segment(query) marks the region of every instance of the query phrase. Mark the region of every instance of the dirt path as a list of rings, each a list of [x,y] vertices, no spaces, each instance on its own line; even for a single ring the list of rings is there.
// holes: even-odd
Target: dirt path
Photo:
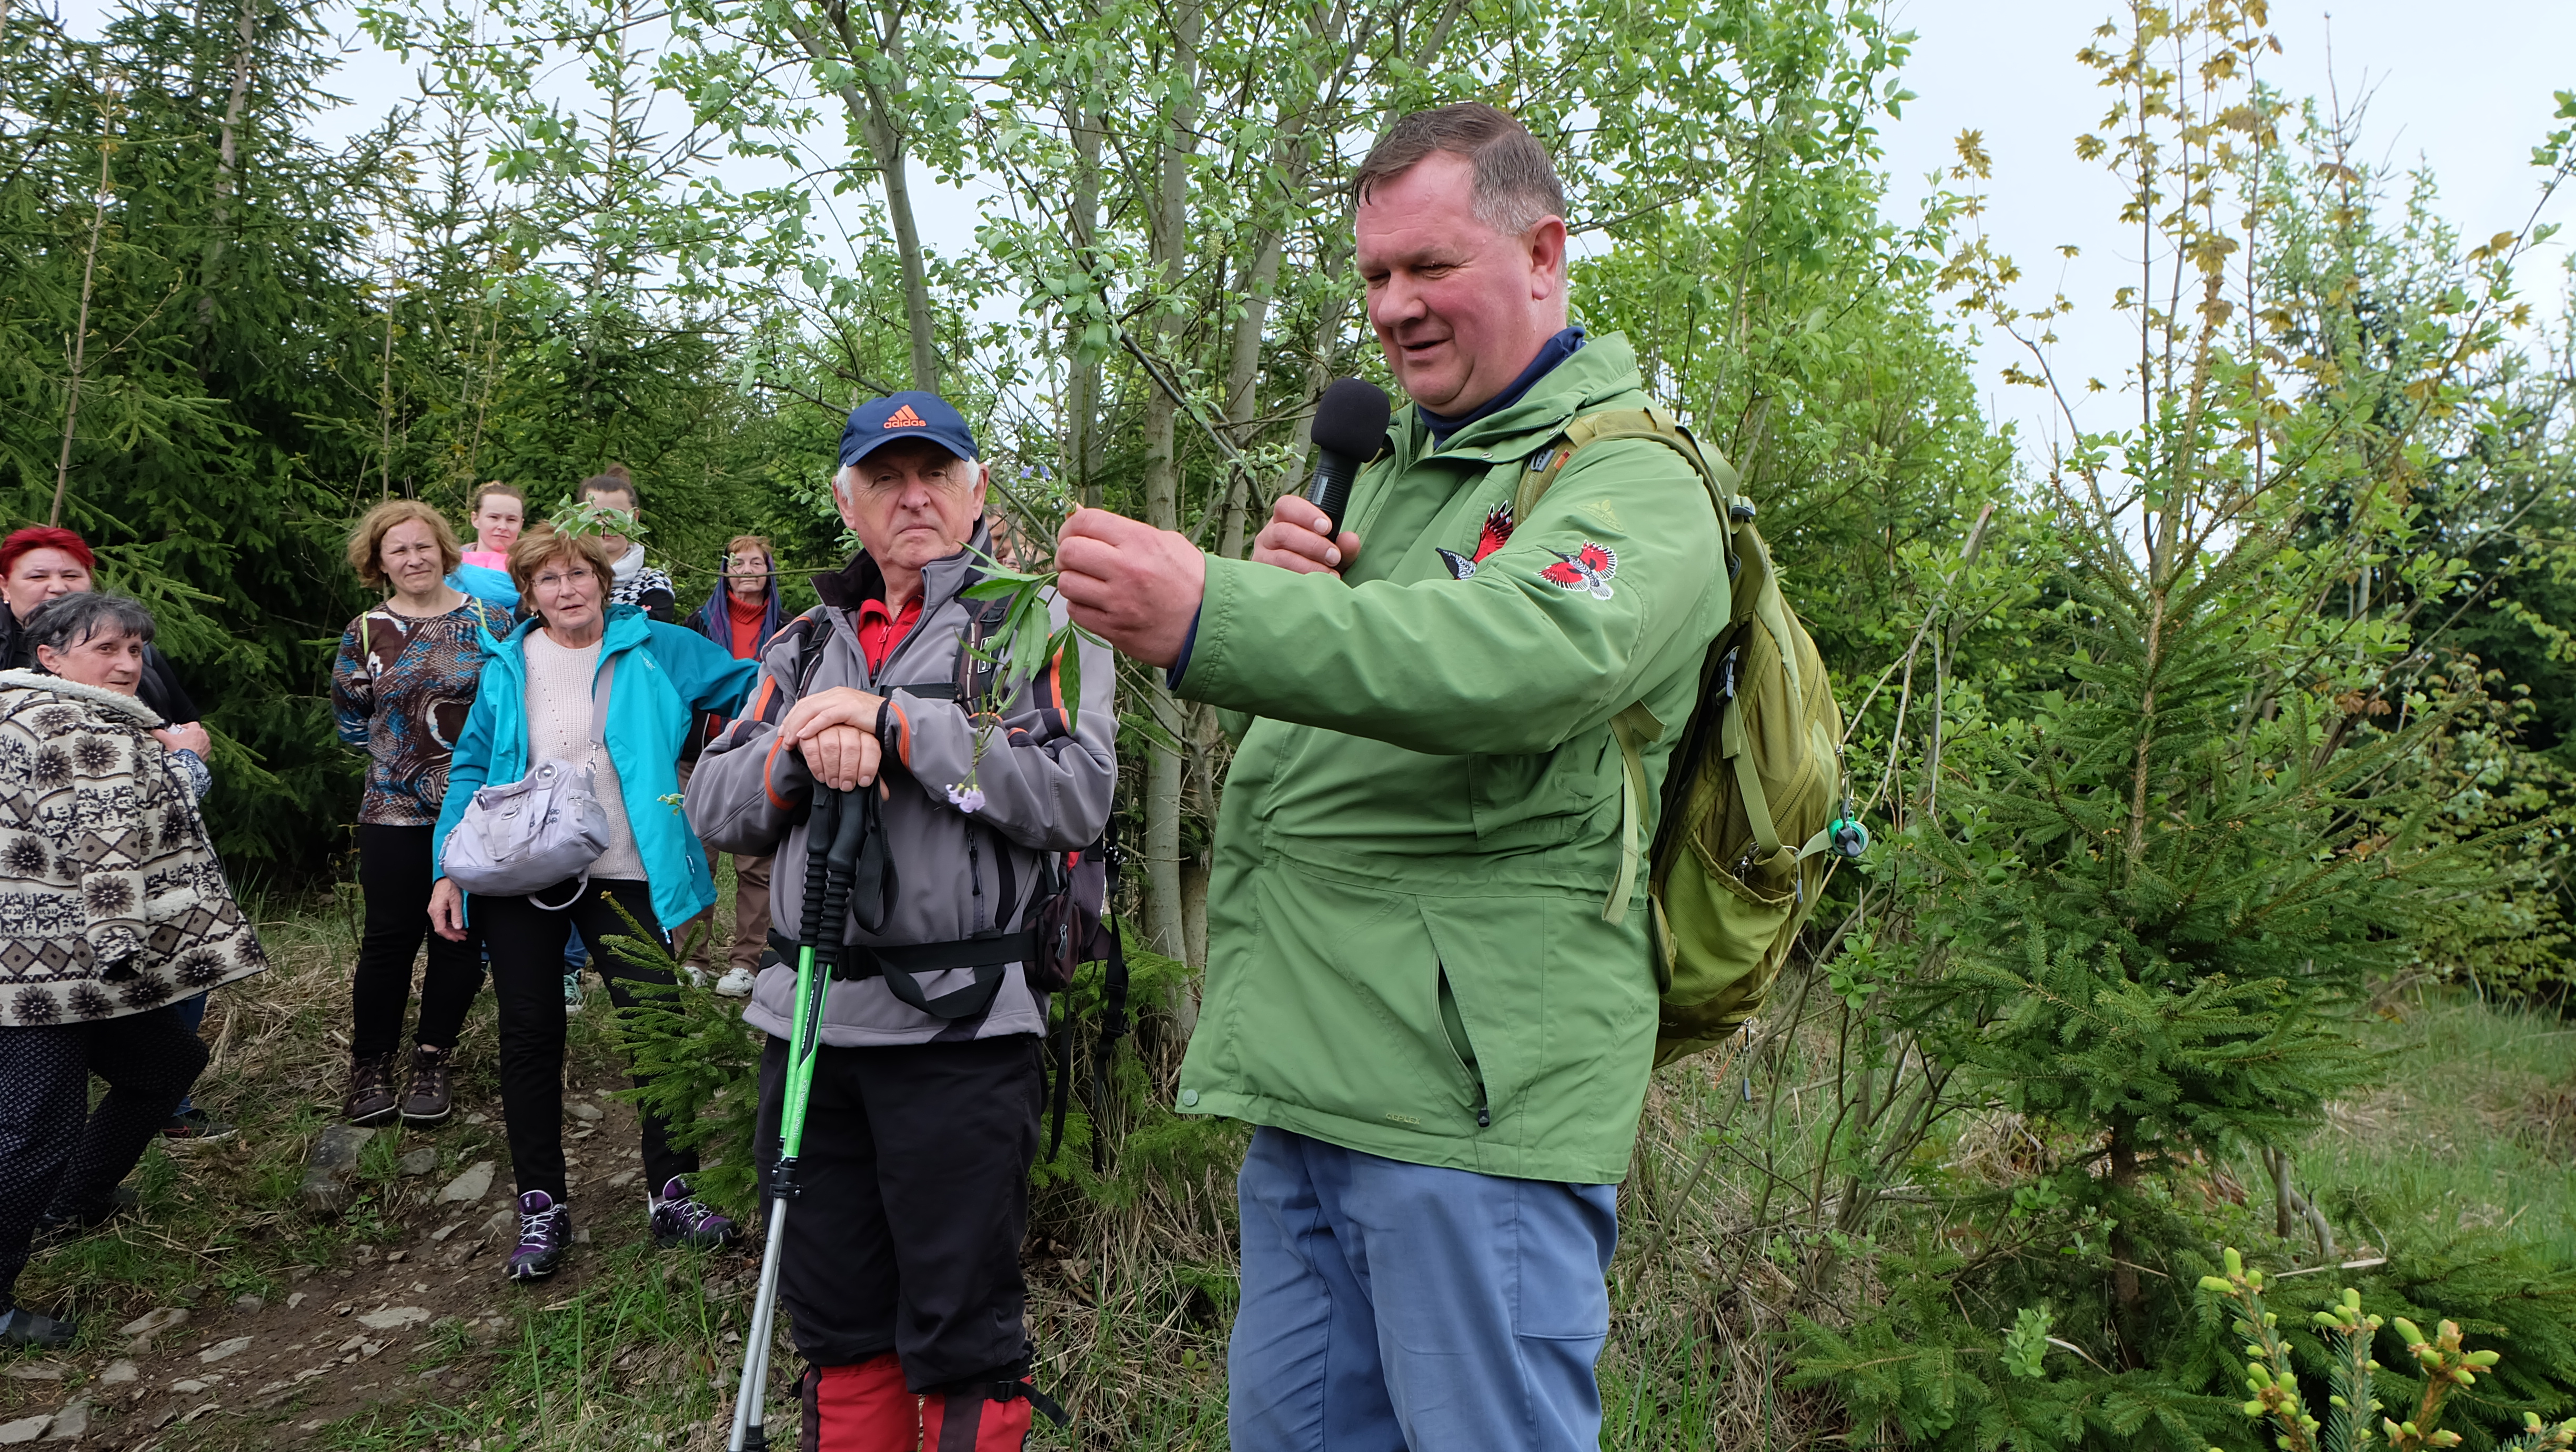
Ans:
[[[428,1400],[454,1405],[489,1379],[524,1310],[556,1309],[590,1284],[611,1250],[646,1239],[645,1196],[633,1109],[606,1096],[617,1083],[581,1084],[567,1094],[566,1143],[577,1247],[565,1271],[532,1286],[514,1286],[501,1273],[518,1229],[496,1103],[460,1100],[451,1123],[429,1131],[390,1130],[404,1156],[399,1192],[382,1208],[383,1233],[354,1240],[327,1262],[286,1271],[278,1294],[225,1299],[199,1286],[143,1311],[80,1354],[8,1362],[0,1444],[115,1449],[321,1445],[324,1430],[371,1407]],[[755,1264],[748,1254],[726,1254],[702,1262],[710,1293],[748,1284]]]

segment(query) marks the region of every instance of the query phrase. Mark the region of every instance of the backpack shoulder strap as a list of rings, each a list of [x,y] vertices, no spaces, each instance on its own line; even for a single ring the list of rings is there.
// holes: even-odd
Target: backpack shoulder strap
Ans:
[[[1001,663],[998,656],[987,648],[987,644],[1006,618],[1011,600],[1007,596],[981,601],[961,642],[961,699],[969,712],[996,710],[1000,704],[991,700],[995,678]]]
[[[1679,453],[1701,479],[1715,508],[1731,577],[1737,568],[1735,542],[1729,525],[1749,522],[1753,506],[1736,492],[1740,477],[1723,459],[1706,454],[1676,417],[1658,406],[1639,409],[1607,409],[1573,417],[1558,438],[1534,455],[1514,494],[1513,519],[1523,522],[1570,462],[1585,446],[1613,440],[1644,439],[1661,444]],[[1646,790],[1643,750],[1662,735],[1663,724],[1635,702],[1611,723],[1622,756],[1620,866],[1602,910],[1602,920],[1615,925],[1623,922],[1645,850],[1639,813]]]
[[[793,631],[796,635],[792,671],[798,700],[806,694],[830,631],[827,605],[818,604],[791,621],[781,631]]]
[[[1587,445],[1614,440],[1643,439],[1660,443],[1680,454],[1702,479],[1723,523],[1750,519],[1752,505],[1736,492],[1741,479],[1725,459],[1707,454],[1674,415],[1657,406],[1639,409],[1610,409],[1579,415],[1569,421],[1558,438],[1533,456],[1515,492],[1513,519],[1524,520],[1570,462]]]

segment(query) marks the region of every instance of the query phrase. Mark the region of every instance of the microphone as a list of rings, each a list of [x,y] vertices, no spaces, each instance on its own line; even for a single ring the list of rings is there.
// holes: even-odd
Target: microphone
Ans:
[[[1328,534],[1338,536],[1354,475],[1380,450],[1392,411],[1385,391],[1361,378],[1347,377],[1332,383],[1320,397],[1310,433],[1318,453],[1313,479],[1303,496],[1329,516]]]

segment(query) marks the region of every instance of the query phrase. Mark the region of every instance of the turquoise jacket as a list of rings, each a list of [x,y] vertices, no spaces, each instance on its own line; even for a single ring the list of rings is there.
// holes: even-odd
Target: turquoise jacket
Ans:
[[[460,563],[444,581],[448,586],[477,599],[482,600],[506,610],[515,611],[519,605],[519,593],[506,572],[479,565]]]
[[[650,620],[634,606],[614,605],[608,610],[601,664],[615,660],[604,738],[649,883],[655,915],[666,933],[715,904],[717,895],[709,865],[681,804],[676,762],[696,713],[736,714],[754,679],[759,662],[735,659],[698,632]],[[525,639],[540,623],[530,619],[497,642],[486,635],[488,657],[472,709],[455,746],[449,782],[434,836],[433,877],[442,876],[443,846],[480,786],[519,780],[530,768],[527,748]]]
[[[1223,793],[1208,902],[1210,952],[1202,1012],[1181,1070],[1180,1108],[1279,1127],[1394,1160],[1523,1178],[1599,1184],[1624,1178],[1652,1062],[1658,1016],[1641,848],[1650,841],[1666,763],[1698,694],[1700,665],[1729,608],[1716,513],[1704,484],[1677,453],[1651,440],[1605,440],[1576,455],[1528,518],[1507,526],[1494,514],[1577,414],[1646,406],[1632,348],[1613,334],[1595,339],[1544,376],[1516,403],[1434,444],[1410,408],[1394,419],[1391,452],[1355,480],[1346,517],[1363,548],[1342,579],[1211,557],[1195,644],[1176,691],[1227,710],[1240,740]],[[1621,737],[1633,743],[1646,780],[1628,781]]]

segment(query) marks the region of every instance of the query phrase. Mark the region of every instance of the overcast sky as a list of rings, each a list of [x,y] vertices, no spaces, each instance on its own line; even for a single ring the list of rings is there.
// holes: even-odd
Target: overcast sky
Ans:
[[[2115,225],[2120,189],[2099,164],[2075,159],[2072,138],[2098,125],[2110,98],[2074,58],[2111,7],[2056,0],[1895,0],[1894,19],[1918,35],[1906,82],[1919,96],[1886,131],[1893,215],[1911,219],[1929,190],[1923,177],[1952,163],[1957,133],[1979,129],[1993,158],[1988,233],[2025,269],[2028,307],[2062,289],[2078,311],[2060,324],[2060,375],[2114,382],[2137,340],[2108,305],[2114,288],[2135,281],[2139,247],[2135,230]],[[2576,4],[2568,0],[2457,0],[2438,6],[2392,0],[2340,0],[2331,6],[2275,0],[2269,16],[2284,53],[2265,58],[2261,73],[2288,95],[2326,97],[2330,76],[2348,111],[2367,97],[2363,155],[2397,168],[2430,167],[2441,184],[2440,210],[2466,238],[2521,228],[2539,195],[2529,150],[2549,127],[2557,89],[2576,89]],[[2066,435],[2053,406],[2034,389],[2003,385],[1996,375],[2021,350],[2008,341],[1981,349],[1981,379],[1994,417],[2020,421],[2026,452]],[[2554,314],[2564,297],[2567,237],[2521,273],[2522,289]],[[2110,429],[2135,416],[2135,403],[2112,392],[2078,407],[2084,428]],[[2543,220],[2576,222],[2576,196],[2562,192]],[[2081,249],[2072,262],[2057,256],[2061,243]]]
[[[1917,96],[1885,130],[1892,215],[1910,221],[1930,189],[1924,178],[1950,164],[1959,131],[1980,130],[1994,163],[1987,227],[1996,244],[2024,266],[2029,306],[2062,289],[2078,310],[2061,324],[2060,372],[2114,381],[2136,338],[2108,305],[2113,289],[2134,279],[2139,250],[2134,232],[2114,225],[2119,189],[2098,165],[2075,160],[2072,138],[2097,126],[2109,99],[2074,57],[2112,7],[2065,0],[1890,0],[1895,22],[1919,35],[1904,82]],[[2292,96],[2326,96],[2331,79],[2348,110],[2365,102],[2365,154],[2395,168],[2429,167],[2441,181],[2443,213],[2469,238],[2521,227],[2538,195],[2528,152],[2549,125],[2556,89],[2576,89],[2576,0],[2456,0],[2438,7],[2411,0],[2342,0],[2330,7],[2290,0],[2270,10],[2285,54],[2264,58],[2262,74]],[[354,100],[324,127],[333,134],[361,130],[415,89],[405,67],[359,40],[329,86]],[[1993,415],[2020,423],[2026,448],[2041,453],[2066,431],[2053,407],[2034,390],[2004,386],[1996,375],[2019,351],[2008,342],[1980,348],[1980,374]],[[975,199],[917,181],[925,240],[942,252],[973,246]],[[2564,297],[2567,244],[2560,241],[2523,275],[2525,291],[2554,313]],[[2135,407],[2115,394],[2097,395],[2078,416],[2086,428],[2116,427]],[[87,34],[110,8],[104,0],[66,0],[66,21]],[[2562,195],[2544,219],[2576,222],[2576,195]],[[329,15],[337,31],[355,33],[348,9],[336,5]],[[2057,255],[2061,244],[2081,250],[2071,262]]]

